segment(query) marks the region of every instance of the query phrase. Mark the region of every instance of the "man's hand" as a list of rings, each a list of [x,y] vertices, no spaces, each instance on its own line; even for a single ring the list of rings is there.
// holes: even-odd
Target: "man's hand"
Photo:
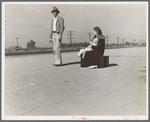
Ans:
[[[58,39],[61,43],[62,38],[62,34],[61,36],[60,34]]]
[[[50,38],[50,43],[52,43],[52,38]]]

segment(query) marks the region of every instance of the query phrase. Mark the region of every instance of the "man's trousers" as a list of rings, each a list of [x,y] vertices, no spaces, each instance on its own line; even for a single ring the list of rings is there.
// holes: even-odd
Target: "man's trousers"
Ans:
[[[59,34],[55,33],[54,32],[52,37],[53,43],[53,50],[55,62],[55,64],[60,64],[58,65],[62,64],[62,59],[61,52],[60,48],[61,50],[61,40],[58,40],[60,36]]]

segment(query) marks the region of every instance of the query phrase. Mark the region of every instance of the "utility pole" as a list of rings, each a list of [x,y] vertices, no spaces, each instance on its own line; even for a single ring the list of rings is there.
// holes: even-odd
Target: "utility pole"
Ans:
[[[70,43],[72,46],[72,39],[75,39],[72,37],[72,33],[75,31],[69,31],[69,36],[68,34],[69,38],[66,39],[70,39]]]
[[[117,46],[119,46],[119,37],[117,37]]]
[[[91,32],[88,33],[89,37],[89,41],[91,41]]]
[[[124,42],[125,38],[123,38],[123,48],[124,46]]]
[[[108,36],[106,36],[107,44],[107,48],[108,46]]]
[[[137,43],[136,42],[136,39],[133,39],[133,44]]]
[[[134,40],[135,42],[136,45],[136,39]]]
[[[17,47],[19,47],[18,39],[19,37],[14,38],[16,39],[17,43]]]

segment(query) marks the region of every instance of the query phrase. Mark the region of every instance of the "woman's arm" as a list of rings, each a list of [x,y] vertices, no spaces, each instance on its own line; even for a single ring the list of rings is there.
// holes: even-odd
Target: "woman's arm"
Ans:
[[[105,47],[105,39],[103,39],[99,38],[97,46],[92,46],[92,49],[96,51],[98,51]]]
[[[94,44],[96,43],[90,41],[90,45],[95,46],[98,44]]]

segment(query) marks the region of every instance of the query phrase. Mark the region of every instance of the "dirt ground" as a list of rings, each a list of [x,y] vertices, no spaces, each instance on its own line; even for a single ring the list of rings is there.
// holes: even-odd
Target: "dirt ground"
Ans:
[[[5,61],[5,116],[30,116],[34,115],[39,116],[49,116],[58,115],[71,116],[73,115],[78,116],[82,115],[111,116],[132,115],[141,116],[146,115],[146,51],[146,47],[139,47],[137,48],[111,49],[105,50],[105,55],[109,55],[109,67],[103,68],[93,69],[81,68],[79,63],[80,59],[77,55],[78,52],[72,52],[62,53],[63,61],[64,66],[58,67],[54,67],[53,64],[54,60],[53,54],[38,54],[32,55],[10,56],[6,56]]]

